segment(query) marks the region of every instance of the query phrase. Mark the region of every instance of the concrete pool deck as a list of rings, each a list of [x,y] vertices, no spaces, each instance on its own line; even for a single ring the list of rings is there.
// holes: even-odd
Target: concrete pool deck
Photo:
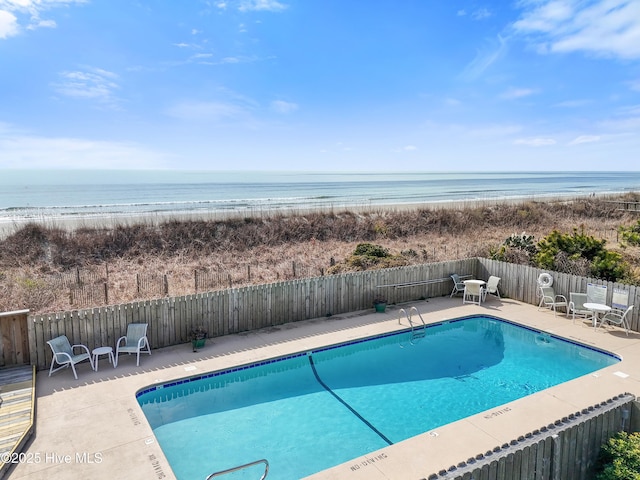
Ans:
[[[442,297],[389,308],[386,313],[358,312],[282,325],[267,329],[211,339],[203,349],[194,354],[188,344],[153,351],[152,356],[142,355],[139,368],[135,364],[135,356],[121,356],[116,369],[102,356],[98,372],[92,371],[88,363],[77,365],[78,380],[74,379],[71,370],[62,370],[49,377],[46,369],[37,373],[36,385],[37,405],[35,437],[24,450],[24,459],[9,472],[10,479],[108,479],[119,478],[142,479],[175,479],[171,469],[135,397],[136,391],[150,385],[314,348],[405,328],[397,322],[399,308],[417,307],[426,322],[433,323],[473,314],[494,315],[615,353],[623,358],[622,362],[597,372],[447,425],[311,476],[315,480],[342,479],[420,479],[505,443],[566,416],[625,392],[638,396],[640,390],[640,334],[617,329],[595,330],[577,319],[575,324],[563,315],[554,316],[553,312],[511,300],[489,297],[482,306],[463,304],[460,298]]]

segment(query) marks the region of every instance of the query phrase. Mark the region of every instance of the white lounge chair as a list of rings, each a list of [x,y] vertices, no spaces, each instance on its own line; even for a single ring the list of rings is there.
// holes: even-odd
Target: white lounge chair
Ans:
[[[464,283],[460,278],[458,274],[451,274],[450,276],[454,284],[450,297],[458,293],[463,293],[465,288],[465,284]]]
[[[541,297],[538,309],[539,311],[543,306],[550,309],[554,311],[554,316],[556,316],[558,307],[563,307],[565,311],[568,318],[568,303],[566,297],[562,295],[556,294],[554,288],[549,286],[539,286],[540,294]]]
[[[120,351],[130,354],[135,353],[137,356],[137,361],[136,365],[139,366],[140,357],[140,353],[146,353],[151,355],[150,346],[146,334],[148,324],[144,323],[132,323],[127,326],[126,335],[119,338],[116,344],[115,366],[117,366]]]
[[[501,279],[500,277],[490,276],[485,286],[483,295],[485,299],[487,294],[491,294],[495,296],[499,299],[501,299],[500,294],[498,289],[498,285]]]
[[[48,343],[53,353],[49,376],[54,372],[67,367],[71,366],[75,379],[78,379],[75,367],[76,364],[88,359],[92,369],[94,369],[93,362],[88,347],[79,344],[75,345],[71,345],[68,339],[64,334],[46,342]],[[73,349],[79,349],[83,350],[83,353],[75,354]],[[53,368],[56,364],[60,365],[56,368]]]
[[[569,311],[572,315],[573,324],[575,321],[576,315],[586,318],[592,316],[593,312],[589,310],[584,307],[584,303],[588,303],[588,296],[584,293],[570,292],[569,297]]]
[[[479,305],[481,304],[483,297],[484,287],[480,282],[470,281],[465,283],[463,294],[463,304],[467,303],[471,303]]]

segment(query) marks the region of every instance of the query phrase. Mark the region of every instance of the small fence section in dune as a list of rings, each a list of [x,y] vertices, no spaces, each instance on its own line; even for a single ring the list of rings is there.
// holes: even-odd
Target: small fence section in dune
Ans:
[[[169,294],[169,284],[167,274],[150,273],[152,274],[137,274],[136,276],[136,288],[139,296],[156,297],[160,296],[161,297]]]
[[[53,283],[56,288],[60,290],[68,289],[69,299],[70,306],[84,306],[94,304],[109,304],[108,287],[109,276],[108,267],[105,263],[105,270],[101,271],[97,269],[84,269],[76,268],[71,271],[54,275],[53,279]]]
[[[104,270],[97,268],[76,268],[68,272],[60,273],[51,276],[51,285],[56,291],[67,292],[70,307],[84,307],[92,305],[108,305],[110,296],[113,291],[115,280],[120,288],[126,286],[130,298],[155,298],[169,296],[171,289],[172,279],[169,274],[156,272],[137,272],[133,283],[122,278],[116,279],[109,276],[108,264],[104,264]],[[231,288],[254,283],[255,277],[252,270],[256,269],[255,265],[248,264],[242,268],[236,268],[232,270],[221,270],[199,269],[194,270],[193,283],[195,293]],[[298,261],[291,261],[286,269],[276,275],[280,280],[287,280],[299,278],[308,278],[325,275],[325,269],[311,266]]]

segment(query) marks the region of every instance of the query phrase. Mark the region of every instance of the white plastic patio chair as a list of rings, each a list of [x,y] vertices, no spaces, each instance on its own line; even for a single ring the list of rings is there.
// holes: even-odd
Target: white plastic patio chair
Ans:
[[[79,363],[88,359],[93,371],[94,366],[89,349],[84,345],[79,344],[75,345],[71,345],[68,339],[64,334],[46,342],[48,343],[53,353],[49,376],[54,372],[67,367],[71,366],[75,379],[78,380],[75,364]],[[73,352],[75,348],[83,350],[83,353],[76,354]],[[56,368],[54,368],[56,364],[60,365]]]
[[[572,315],[572,320],[575,325],[576,316],[587,318],[592,316],[593,312],[589,310],[584,307],[584,303],[588,303],[588,296],[584,293],[570,292],[569,297],[569,311]]]
[[[473,282],[465,283],[463,294],[463,304],[470,303],[480,305],[482,301],[483,297],[484,286],[479,283]]]
[[[498,289],[498,285],[501,279],[500,277],[494,276],[490,276],[488,280],[484,289],[483,296],[485,300],[488,293],[495,296],[501,300],[500,294]]]
[[[123,352],[130,354],[135,353],[137,356],[137,361],[136,365],[139,366],[140,357],[140,353],[146,353],[151,355],[150,346],[146,334],[148,324],[144,323],[132,323],[127,326],[126,335],[119,338],[116,344],[115,364],[114,367],[117,366],[119,358],[119,353]]]
[[[549,286],[539,286],[540,294],[541,297],[539,305],[538,310],[543,307],[553,310],[555,316],[556,316],[558,307],[564,307],[567,317],[569,313],[568,310],[568,303],[566,297],[562,295],[556,294],[554,288]]]
[[[454,284],[450,297],[458,293],[463,293],[465,288],[465,284],[464,283],[460,278],[458,274],[451,274],[450,276]]]

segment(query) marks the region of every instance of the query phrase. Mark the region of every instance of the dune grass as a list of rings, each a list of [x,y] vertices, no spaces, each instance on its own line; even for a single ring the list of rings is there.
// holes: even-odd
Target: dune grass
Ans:
[[[84,227],[69,229],[36,223],[23,226],[0,241],[0,312],[26,308],[39,313],[71,309],[68,290],[60,282],[61,274],[74,271],[92,271],[97,279],[108,283],[110,305],[149,297],[136,289],[136,275],[167,275],[170,295],[194,294],[194,270],[220,272],[232,279],[234,285],[266,283],[291,278],[295,269],[296,276],[314,276],[361,266],[344,267],[343,261],[352,254],[357,244],[364,242],[379,244],[390,251],[396,260],[394,264],[412,264],[490,255],[510,234],[526,232],[540,239],[555,229],[566,233],[577,227],[594,237],[607,239],[607,248],[620,250],[635,269],[639,263],[637,249],[620,247],[617,237],[618,226],[636,223],[638,215],[622,211],[606,197],[590,197],[561,201],[470,204],[455,207],[391,208],[363,211],[343,211],[279,214],[219,220],[197,219],[131,223],[106,227]]]

